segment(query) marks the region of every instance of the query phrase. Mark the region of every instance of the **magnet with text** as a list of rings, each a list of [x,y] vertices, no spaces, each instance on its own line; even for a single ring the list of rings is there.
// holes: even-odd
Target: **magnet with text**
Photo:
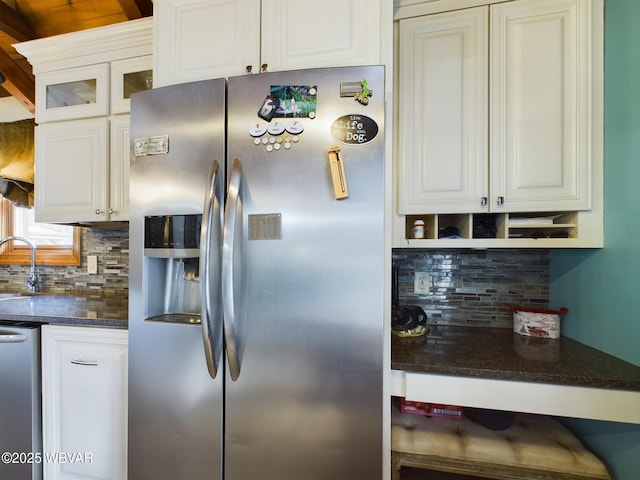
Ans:
[[[356,101],[357,101],[363,105],[368,105],[370,97],[373,95],[373,90],[368,88],[368,82],[364,79],[359,82],[341,82],[340,87],[340,97],[354,97]]]

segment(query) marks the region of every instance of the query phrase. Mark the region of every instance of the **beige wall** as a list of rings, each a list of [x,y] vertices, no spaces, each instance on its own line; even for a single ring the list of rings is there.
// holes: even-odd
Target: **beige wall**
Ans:
[[[0,122],[9,122],[29,118],[34,118],[34,115],[27,110],[16,100],[12,97],[4,97],[0,99]]]

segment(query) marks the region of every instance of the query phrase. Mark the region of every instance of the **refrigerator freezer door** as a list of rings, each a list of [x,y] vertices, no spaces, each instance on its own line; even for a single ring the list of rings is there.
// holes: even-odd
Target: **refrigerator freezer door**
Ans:
[[[221,294],[221,264],[222,212],[221,203],[224,197],[222,173],[223,169],[218,161],[214,160],[210,168],[208,184],[209,189],[205,198],[203,209],[203,219],[201,227],[201,249],[202,253],[199,266],[199,274],[201,286],[201,321],[205,356],[209,373],[212,378],[216,378],[219,368],[218,362],[222,355],[223,332],[221,327],[222,323]]]
[[[128,479],[173,480],[177,478],[216,480],[222,479],[223,368],[212,378],[212,362],[207,363],[206,353],[212,353],[215,360],[220,361],[222,326],[219,320],[221,306],[216,291],[209,291],[210,329],[202,331],[200,309],[203,297],[199,282],[204,281],[197,265],[205,261],[211,265],[211,276],[205,275],[213,290],[219,280],[213,265],[219,261],[219,248],[208,252],[192,249],[167,253],[157,254],[144,251],[145,217],[162,216],[203,216],[205,243],[219,244],[220,226],[220,198],[210,198],[217,191],[221,195],[224,175],[225,142],[224,137],[226,80],[218,79],[155,89],[133,95],[131,108],[130,235],[129,343],[129,422]],[[216,160],[218,164],[219,181],[207,174]],[[135,144],[145,145],[145,139],[149,139],[150,149],[135,154]],[[161,143],[162,148],[150,147],[156,139]],[[212,342],[203,348],[203,335]],[[186,318],[191,324],[175,323]],[[167,322],[148,321],[153,317]],[[177,283],[185,288],[170,288]]]
[[[243,287],[235,300],[234,325],[239,371],[236,379],[227,374],[225,393],[225,480],[279,480],[284,479],[327,480],[377,479],[382,477],[382,378],[384,271],[384,76],[383,67],[358,67],[272,73],[232,78],[228,82],[228,160],[239,159],[242,165],[240,188],[242,227],[237,229],[243,253]],[[328,156],[339,145],[343,172],[348,180],[348,197],[336,199]],[[341,85],[362,84],[363,79],[372,94],[363,105],[353,95],[340,97]]]

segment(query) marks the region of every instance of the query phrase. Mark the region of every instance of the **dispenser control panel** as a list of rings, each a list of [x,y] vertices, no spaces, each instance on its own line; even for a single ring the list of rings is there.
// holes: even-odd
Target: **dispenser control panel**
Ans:
[[[194,214],[190,215],[149,216],[145,217],[144,252],[146,256],[159,257],[198,257],[200,246],[200,234],[202,218],[202,214]]]

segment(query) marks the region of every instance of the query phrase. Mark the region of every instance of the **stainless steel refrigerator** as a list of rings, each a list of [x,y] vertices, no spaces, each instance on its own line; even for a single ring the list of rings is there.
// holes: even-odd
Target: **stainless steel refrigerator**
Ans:
[[[384,67],[372,66],[276,72],[170,86],[134,94],[131,103],[129,354],[129,480],[166,479],[249,480],[334,480],[373,479],[382,477],[382,417],[384,258]]]

